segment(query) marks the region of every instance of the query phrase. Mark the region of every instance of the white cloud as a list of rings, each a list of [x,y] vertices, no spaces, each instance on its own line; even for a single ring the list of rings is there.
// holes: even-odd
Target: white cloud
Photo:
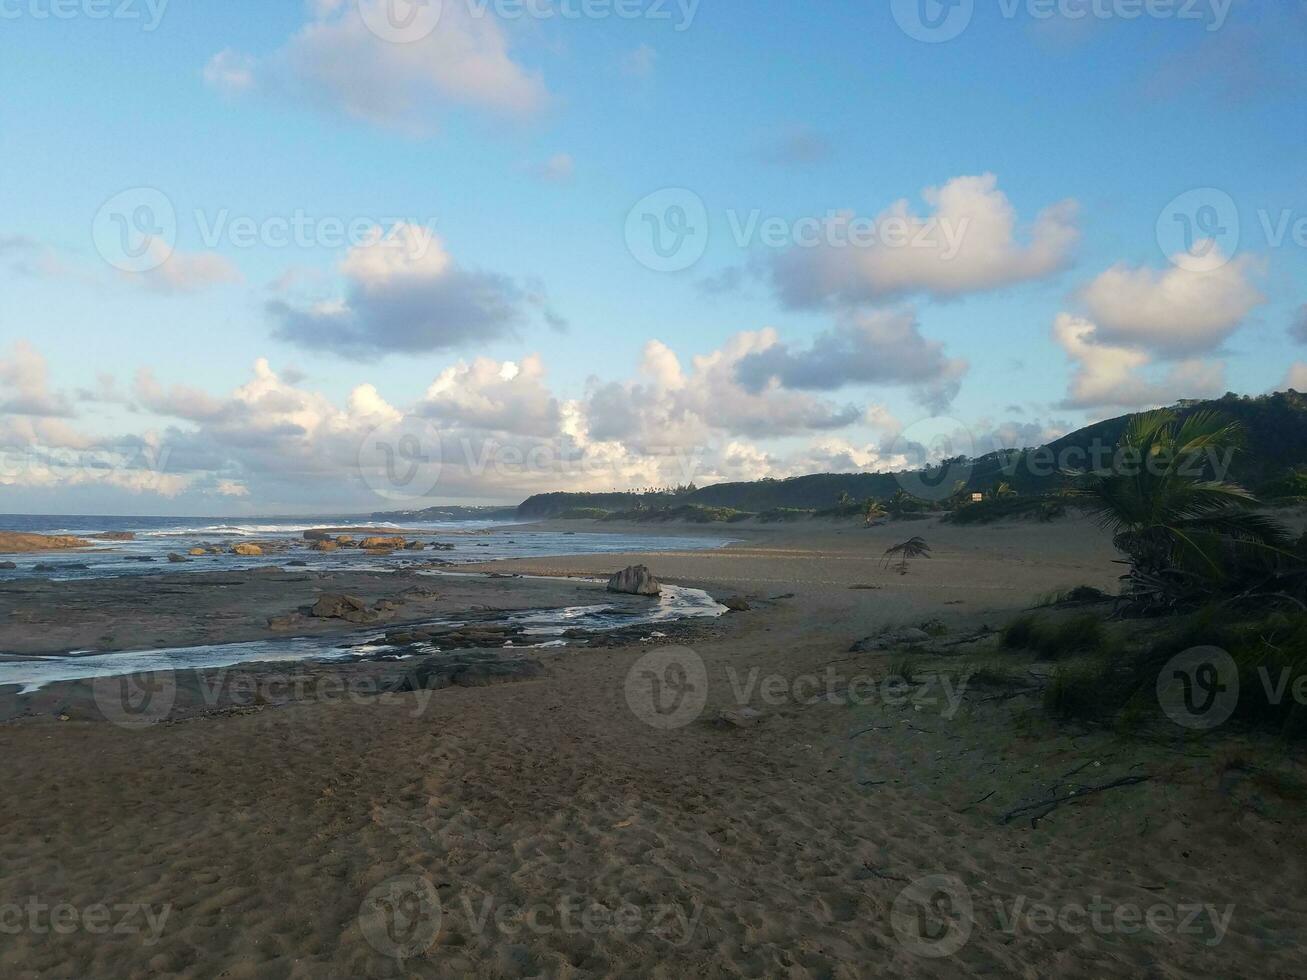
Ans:
[[[419,414],[483,430],[521,435],[552,436],[560,430],[561,407],[544,382],[546,369],[539,355],[531,355],[518,362],[498,362],[488,358],[477,358],[470,364],[462,362],[443,371],[429,387],[418,409]]]
[[[908,200],[897,201],[868,224],[849,214],[828,225],[815,244],[791,247],[773,260],[770,273],[781,300],[790,307],[811,307],[834,301],[852,304],[918,294],[950,298],[1044,278],[1065,267],[1079,239],[1076,202],[1066,200],[1040,211],[1027,229],[1020,228],[1014,206],[999,188],[995,174],[956,177],[941,187],[926,188],[922,196],[934,211],[925,217],[914,214]]]
[[[1122,262],[1107,270],[1079,292],[1091,319],[1098,325],[1100,342],[1149,349],[1167,356],[1178,356],[1210,350],[1220,345],[1265,298],[1251,281],[1264,267],[1258,259],[1248,256],[1228,260],[1214,247],[1201,262],[1185,256],[1186,269],[1174,266],[1160,272],[1146,268],[1133,268]]]
[[[457,347],[473,340],[488,341],[511,334],[531,298],[511,280],[494,274],[462,270],[453,260],[438,237],[425,228],[401,222],[387,232],[376,229],[368,239],[350,250],[339,267],[347,282],[347,295],[303,307],[278,299],[266,303],[279,338],[315,350],[328,350],[345,356],[373,357],[392,352],[423,352]]]
[[[51,391],[49,384],[47,360],[28,341],[20,339],[14,343],[7,354],[0,358],[0,413],[48,418],[71,417],[75,413],[69,400],[64,394]]]
[[[915,315],[910,311],[877,311],[848,317],[841,324],[816,336],[807,350],[795,351],[781,341],[744,357],[737,366],[737,375],[746,388],[754,392],[774,381],[789,389],[830,391],[854,384],[918,384],[922,399],[942,409],[952,400],[967,366],[965,361],[946,358],[942,344],[923,338]]]
[[[238,93],[246,91],[254,87],[256,62],[252,56],[229,49],[225,49],[212,57],[205,67],[203,73],[204,81],[209,85],[219,90],[231,93]]]
[[[1307,394],[1307,362],[1298,361],[1292,364],[1278,390],[1292,389]]]
[[[1193,359],[1172,364],[1163,375],[1151,379],[1146,372],[1153,360],[1147,352],[1099,342],[1098,327],[1090,321],[1063,312],[1056,319],[1053,329],[1053,337],[1076,365],[1063,406],[1069,408],[1113,408],[1136,409],[1168,404],[1183,398],[1215,397],[1224,390],[1224,365]]]
[[[786,390],[773,381],[751,390],[738,381],[739,364],[751,355],[777,345],[778,333],[773,329],[735,334],[719,351],[693,358],[691,371],[685,372],[677,355],[660,340],[646,343],[638,378],[624,382],[593,382],[586,402],[590,436],[599,441],[622,441],[637,447],[701,445],[708,441],[713,430],[754,437],[775,436],[842,428],[857,422],[862,412],[854,405],[838,406],[803,392]]]
[[[214,56],[205,69],[206,82],[226,92],[265,90],[317,104],[377,125],[415,132],[428,132],[441,110],[449,106],[468,106],[522,117],[542,108],[548,97],[541,79],[513,58],[503,27],[490,11],[481,16],[467,3],[452,0],[417,11],[439,11],[439,19],[407,39],[386,40],[371,28],[386,26],[390,0],[362,0],[347,2],[317,0],[309,7],[310,20],[278,50],[262,59],[227,49]]]
[[[156,239],[150,242],[150,249],[160,262],[158,266],[147,271],[138,273],[124,273],[150,291],[166,294],[179,294],[194,293],[215,285],[243,282],[243,276],[230,260],[214,252],[190,253],[171,251],[160,241]]]

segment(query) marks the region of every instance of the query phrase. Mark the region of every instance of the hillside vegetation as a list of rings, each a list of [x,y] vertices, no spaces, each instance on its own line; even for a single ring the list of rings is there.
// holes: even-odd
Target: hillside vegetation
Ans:
[[[537,519],[584,513],[653,519],[647,512],[693,507],[736,512],[774,520],[793,519],[806,513],[834,516],[838,501],[892,500],[901,488],[900,473],[826,473],[798,477],[637,492],[583,493],[546,493],[530,497],[517,508],[518,518]],[[1197,413],[1215,411],[1239,424],[1244,434],[1244,451],[1233,457],[1227,476],[1270,500],[1307,498],[1307,396],[1293,390],[1257,398],[1230,394],[1215,400],[1182,402],[1172,408],[1181,422]],[[1050,493],[1066,485],[1061,466],[1085,467],[1097,452],[1117,446],[1136,414],[1101,421],[1071,433],[1043,447],[997,451],[970,460],[969,474],[961,486],[942,487],[941,497],[978,492],[991,493],[1004,483],[1011,492],[1025,497]],[[992,509],[994,516],[1019,515],[1050,517],[1050,510],[1011,502]],[[919,471],[922,481],[929,486],[938,481],[943,469]],[[858,514],[858,506],[846,502],[849,517]]]

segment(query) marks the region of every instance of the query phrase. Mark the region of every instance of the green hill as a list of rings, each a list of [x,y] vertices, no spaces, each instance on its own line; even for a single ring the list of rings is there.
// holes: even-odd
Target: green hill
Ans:
[[[870,498],[886,501],[904,485],[903,474],[887,473],[826,474],[732,483],[673,491],[634,493],[549,493],[532,496],[517,507],[518,518],[538,519],[568,515],[594,517],[597,513],[654,512],[688,507],[726,509],[756,514],[784,510],[817,511],[834,509],[843,496],[858,502]],[[1228,394],[1217,400],[1181,402],[1172,408],[1183,416],[1201,410],[1217,410],[1242,422],[1246,433],[1247,450],[1234,458],[1229,477],[1255,490],[1281,495],[1307,492],[1307,396],[1292,390],[1271,395],[1253,397]],[[1085,467],[1094,457],[1107,462],[1131,414],[1088,425],[1043,447],[990,453],[964,462],[967,490],[985,492],[1006,481],[1019,494],[1038,494],[1062,486],[1061,466]],[[925,470],[911,474],[929,487],[939,482],[942,470]]]

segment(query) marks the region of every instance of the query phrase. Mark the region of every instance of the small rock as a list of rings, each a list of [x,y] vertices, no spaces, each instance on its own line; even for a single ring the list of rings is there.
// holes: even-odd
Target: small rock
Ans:
[[[194,556],[202,556],[207,554],[206,549],[198,547],[193,548],[189,551],[189,555]]]
[[[168,561],[172,563],[184,563],[190,560],[186,557],[176,553],[168,553]]]
[[[738,596],[728,598],[722,601],[722,605],[734,612],[746,612],[751,610],[750,604],[744,599]]]
[[[14,570],[17,568],[17,564],[12,561],[4,561],[0,563],[0,569],[7,570]]]
[[[749,707],[744,707],[737,709],[723,710],[719,716],[719,722],[740,728],[753,727],[762,723],[765,719],[764,713]]]
[[[236,544],[232,549],[232,553],[236,555],[248,557],[261,556],[264,554],[262,547],[256,544],[246,543]]]

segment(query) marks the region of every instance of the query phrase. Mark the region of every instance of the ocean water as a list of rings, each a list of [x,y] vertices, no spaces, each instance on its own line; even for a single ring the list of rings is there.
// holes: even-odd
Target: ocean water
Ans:
[[[107,653],[32,657],[11,661],[0,661],[0,687],[17,684],[25,694],[59,681],[113,677],[125,675],[227,667],[245,663],[347,660],[393,651],[376,639],[379,627],[348,636],[310,637],[289,637],[247,642]],[[566,647],[568,642],[560,637],[564,631],[581,627],[593,632],[640,625],[648,626],[653,637],[659,624],[689,618],[716,618],[727,611],[702,590],[665,585],[662,596],[638,607],[596,604],[508,613],[498,620],[482,621],[524,627],[524,635],[506,645],[507,649]],[[416,628],[433,625],[460,626],[464,623],[454,619],[408,624]],[[439,653],[437,648],[420,644],[416,657]]]
[[[137,537],[129,542],[96,541],[88,550],[0,556],[0,561],[13,561],[16,569],[0,569],[0,581],[37,577],[66,580],[160,573],[164,571],[219,571],[277,565],[300,560],[314,570],[388,570],[435,561],[457,564],[515,558],[534,558],[566,555],[715,549],[729,542],[727,538],[707,536],[662,536],[620,533],[542,531],[528,525],[486,521],[379,523],[348,516],[242,519],[0,515],[0,530],[81,536],[110,532],[131,532]],[[427,551],[372,555],[353,549],[324,552],[309,551],[303,538],[303,531],[328,527],[399,528],[406,537],[428,543]],[[168,553],[185,554],[194,547],[228,547],[242,541],[284,541],[293,547],[261,557],[244,557],[226,554],[195,557],[184,565],[169,564]],[[452,546],[452,550],[430,550],[433,541]]]
[[[301,561],[314,570],[393,570],[438,560],[452,567],[424,572],[433,576],[458,573],[457,564],[522,557],[712,549],[725,545],[730,539],[708,536],[676,536],[535,530],[529,525],[490,522],[374,523],[352,517],[243,519],[239,522],[199,518],[95,517],[0,515],[0,530],[84,536],[104,532],[132,531],[135,541],[97,542],[88,550],[0,556],[18,567],[0,570],[0,582],[34,578],[69,580],[262,567]],[[0,687],[16,684],[28,692],[58,681],[188,669],[224,667],[249,662],[347,659],[377,652],[377,648],[358,646],[355,639],[290,637],[251,642],[101,654],[33,657],[0,662]],[[600,630],[664,623],[681,619],[719,616],[727,611],[704,591],[665,585],[663,596],[642,606],[594,604],[506,614],[500,622],[525,627],[528,645],[566,647],[559,635],[577,626]],[[453,544],[453,550],[367,554],[355,549],[316,553],[304,547],[303,531],[325,527],[399,528],[407,538]],[[261,557],[205,555],[178,566],[167,561],[169,552],[185,553],[193,547],[230,545],[242,541],[288,541],[292,550]]]

